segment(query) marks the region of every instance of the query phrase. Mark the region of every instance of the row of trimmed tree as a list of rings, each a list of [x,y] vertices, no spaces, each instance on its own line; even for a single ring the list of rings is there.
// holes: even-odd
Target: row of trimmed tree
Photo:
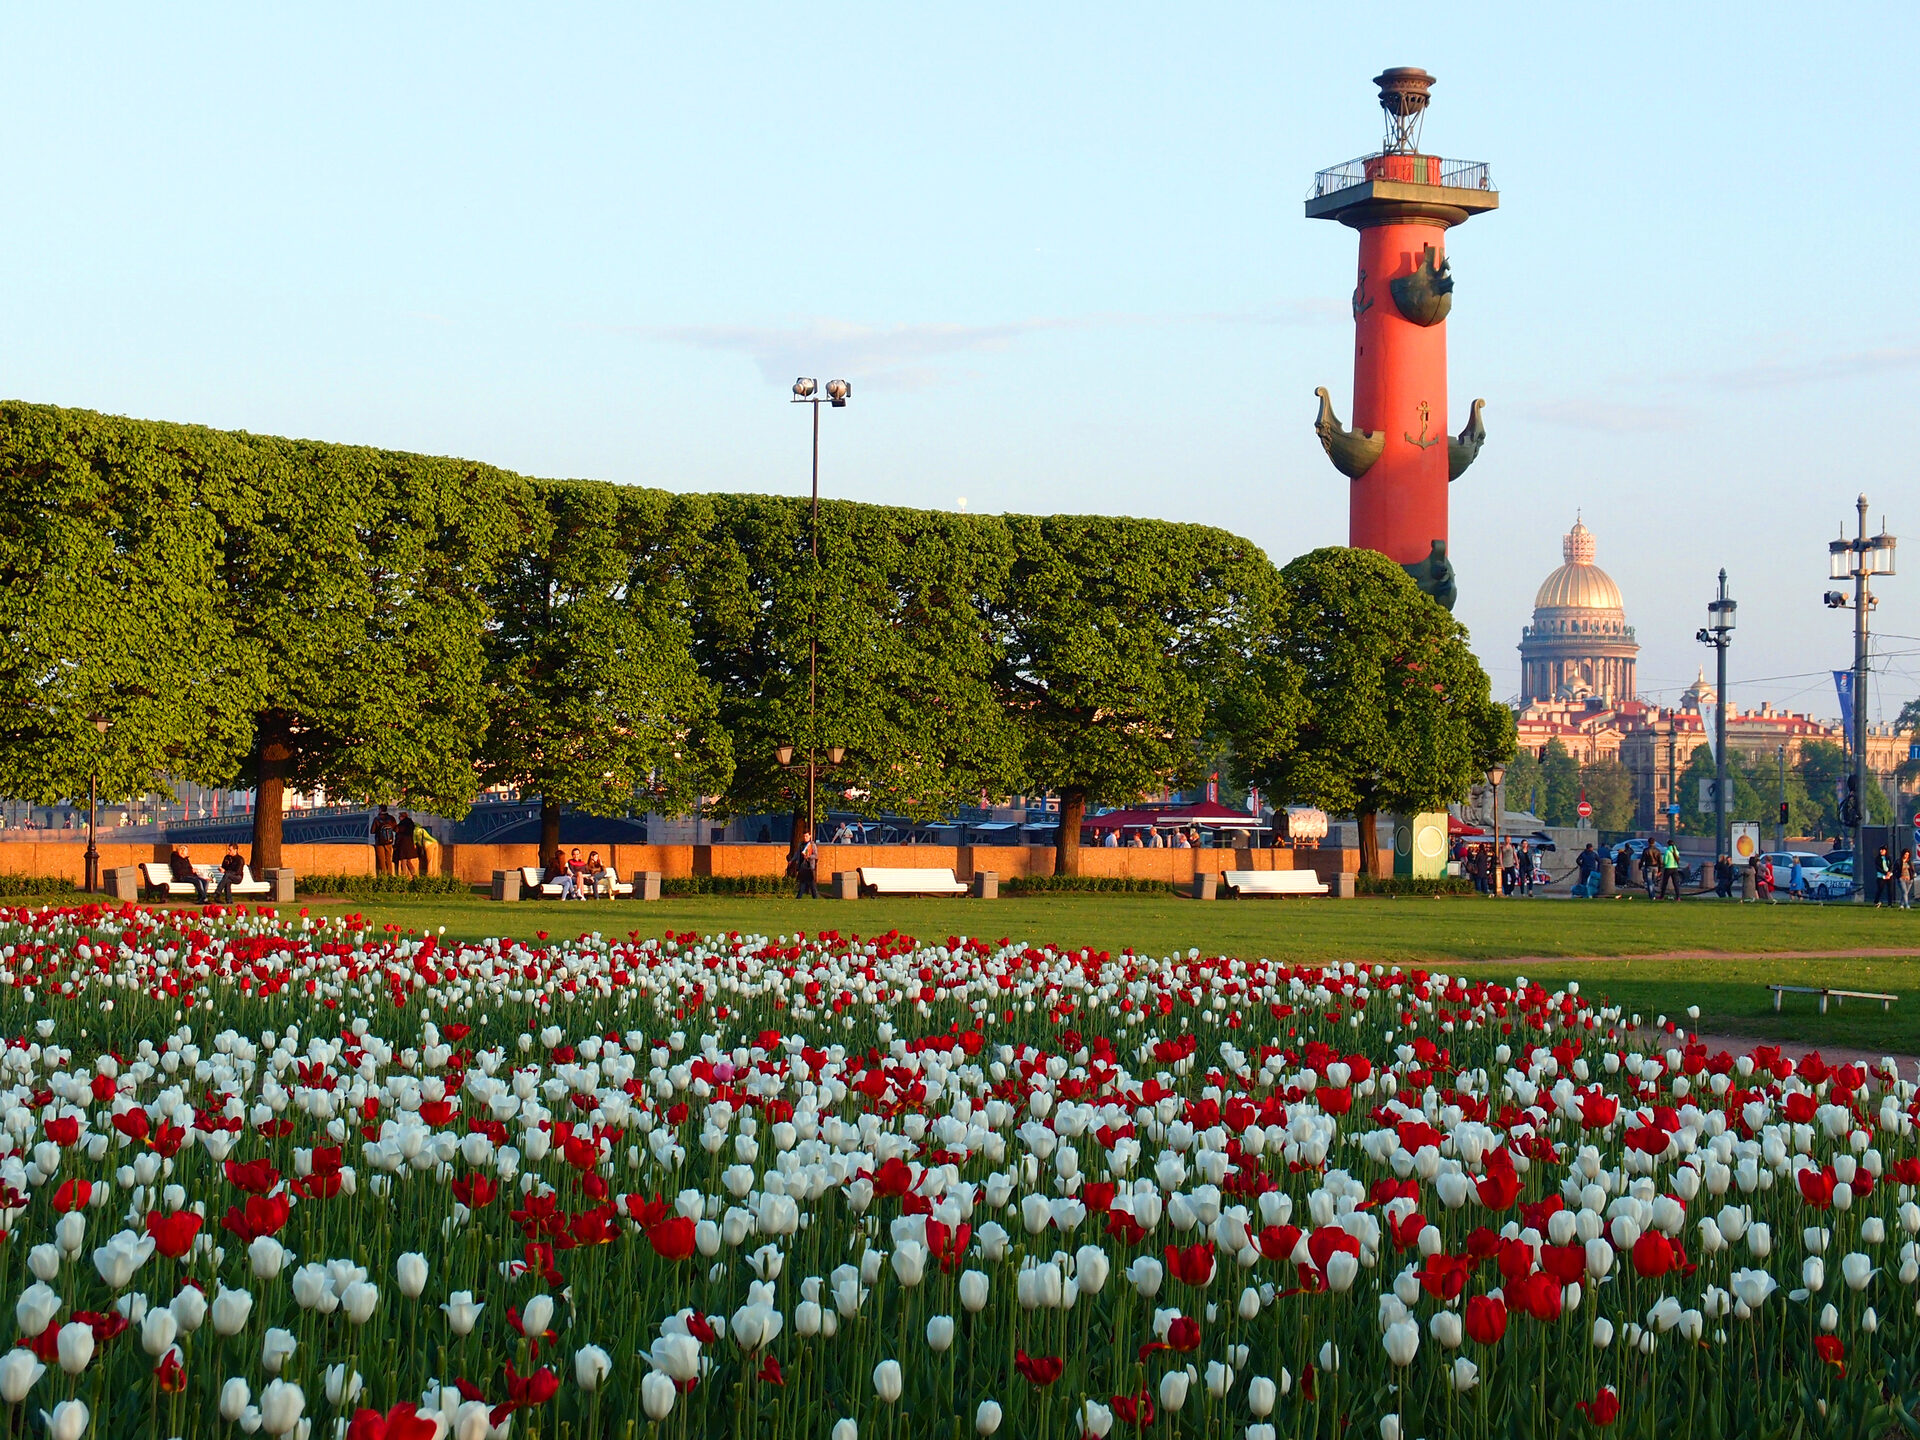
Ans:
[[[0,422],[0,792],[37,800],[153,789],[162,776],[257,789],[254,865],[279,863],[281,798],[289,785],[460,815],[484,787],[503,784],[542,795],[545,840],[556,844],[562,805],[597,813],[785,810],[794,798],[776,746],[845,750],[830,779],[852,809],[933,817],[989,794],[1053,792],[1062,800],[1060,871],[1075,874],[1082,814],[1194,780],[1224,752],[1235,779],[1273,797],[1360,815],[1444,805],[1512,747],[1512,726],[1457,623],[1380,555],[1341,548],[1315,551],[1278,570],[1249,542],[1216,528],[1103,516],[973,516],[836,502],[821,505],[817,562],[806,502],[757,495],[692,495],[588,481],[536,481],[472,462],[139,421],[5,402]],[[808,731],[809,647],[817,647],[817,719]]]

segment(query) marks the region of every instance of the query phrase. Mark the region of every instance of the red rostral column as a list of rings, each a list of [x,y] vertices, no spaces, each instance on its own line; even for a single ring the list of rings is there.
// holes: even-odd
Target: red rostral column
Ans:
[[[1333,464],[1350,479],[1350,545],[1374,549],[1401,563],[1428,594],[1450,609],[1457,593],[1447,552],[1449,483],[1472,463],[1485,436],[1478,399],[1458,436],[1448,436],[1446,326],[1454,286],[1444,248],[1447,229],[1499,204],[1485,164],[1451,161],[1419,152],[1420,129],[1435,78],[1416,68],[1395,68],[1375,78],[1387,124],[1383,151],[1317,174],[1306,216],[1338,221],[1359,231],[1358,277],[1351,301],[1355,323],[1353,430],[1339,424],[1328,390],[1320,387],[1316,429]]]

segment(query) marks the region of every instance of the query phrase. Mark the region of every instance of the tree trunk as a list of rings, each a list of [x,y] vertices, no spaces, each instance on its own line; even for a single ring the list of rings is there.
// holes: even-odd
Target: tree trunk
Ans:
[[[544,870],[552,864],[560,849],[560,823],[562,806],[560,802],[543,794],[541,800],[540,819],[539,862]]]
[[[1061,876],[1079,876],[1081,872],[1081,835],[1088,799],[1085,786],[1068,786],[1062,788],[1060,800],[1060,821],[1056,839],[1055,874]]]
[[[1378,815],[1375,810],[1356,811],[1356,817],[1360,855],[1360,875],[1378,878],[1380,858],[1377,821]]]
[[[260,720],[256,734],[256,776],[252,842],[251,871],[256,878],[264,878],[268,870],[281,867],[284,795],[293,757],[290,728],[284,719],[277,716]]]

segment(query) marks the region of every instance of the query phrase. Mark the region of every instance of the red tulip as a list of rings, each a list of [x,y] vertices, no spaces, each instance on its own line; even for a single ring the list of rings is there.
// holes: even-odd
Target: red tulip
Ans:
[[[1165,1269],[1169,1278],[1176,1278],[1194,1287],[1206,1287],[1214,1276],[1215,1259],[1212,1247],[1204,1242],[1198,1242],[1184,1250],[1174,1246],[1167,1246],[1164,1250]]]
[[[696,1226],[694,1221],[684,1216],[674,1216],[647,1229],[648,1240],[656,1254],[672,1262],[684,1261],[695,1253]]]
[[[228,1181],[237,1188],[256,1194],[266,1195],[279,1183],[280,1175],[267,1159],[261,1159],[244,1163],[229,1159],[224,1163],[224,1172]]]
[[[1318,1228],[1308,1238],[1308,1251],[1316,1268],[1324,1273],[1330,1260],[1334,1254],[1342,1252],[1358,1257],[1360,1250],[1358,1239],[1341,1226],[1328,1225]]]
[[[1167,1339],[1168,1346],[1173,1350],[1184,1353],[1197,1349],[1201,1342],[1201,1329],[1197,1320],[1186,1316],[1177,1316],[1170,1324]]]
[[[1798,1171],[1796,1178],[1801,1194],[1808,1204],[1819,1210],[1825,1210],[1831,1207],[1836,1181],[1836,1176],[1830,1166],[1819,1170],[1808,1167]]]
[[[361,1409],[355,1412],[346,1432],[346,1440],[433,1440],[439,1428],[435,1421],[419,1415],[415,1403],[404,1402],[395,1406],[383,1416],[374,1409]]]
[[[1821,1335],[1815,1338],[1814,1345],[1816,1352],[1822,1360],[1838,1369],[1844,1374],[1845,1370],[1844,1360],[1845,1352],[1844,1345],[1838,1337],[1833,1335]]]
[[[63,1214],[85,1208],[91,1199],[92,1183],[84,1178],[73,1178],[60,1184],[54,1193],[53,1206],[56,1212]]]
[[[146,1231],[154,1240],[156,1250],[163,1256],[176,1259],[186,1254],[191,1247],[202,1225],[202,1217],[193,1211],[183,1209],[167,1214],[152,1210],[146,1215]]]
[[[1631,1258],[1635,1271],[1641,1276],[1647,1278],[1657,1278],[1664,1275],[1673,1268],[1675,1258],[1672,1245],[1665,1236],[1655,1231],[1649,1231],[1636,1239],[1631,1251]]]
[[[1598,1428],[1608,1428],[1616,1421],[1620,1408],[1619,1398],[1612,1386],[1602,1388],[1591,1402],[1577,1402],[1576,1407]]]
[[[784,1376],[774,1355],[768,1354],[758,1373],[758,1377],[761,1381],[777,1386],[785,1386]]]
[[[1015,1367],[1031,1384],[1044,1388],[1058,1380],[1064,1369],[1064,1362],[1060,1357],[1042,1356],[1030,1356],[1023,1350],[1016,1350]]]
[[[64,1148],[73,1147],[79,1140],[79,1120],[77,1116],[67,1115],[46,1121],[43,1127],[47,1138]]]
[[[1508,1317],[1505,1301],[1489,1296],[1476,1296],[1468,1298],[1464,1317],[1466,1333],[1477,1343],[1485,1345],[1497,1344],[1505,1334]]]
[[[1543,1270],[1564,1286],[1581,1280],[1584,1276],[1585,1260],[1584,1248],[1579,1245],[1559,1246],[1550,1244],[1542,1246],[1540,1261]]]
[[[153,1371],[160,1393],[175,1394],[182,1392],[186,1387],[187,1379],[178,1347],[170,1347]]]
[[[1276,1262],[1284,1262],[1290,1259],[1303,1233],[1301,1228],[1290,1225],[1270,1225],[1263,1228],[1258,1235],[1258,1245],[1264,1258]]]

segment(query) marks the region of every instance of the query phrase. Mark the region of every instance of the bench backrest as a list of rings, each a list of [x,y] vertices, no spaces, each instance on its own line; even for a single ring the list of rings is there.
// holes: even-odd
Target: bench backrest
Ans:
[[[536,866],[522,866],[520,870],[523,887],[538,888],[543,882],[543,870]]]
[[[163,886],[170,882],[172,878],[169,866],[161,862],[144,862],[140,867],[144,872],[147,883],[152,886]]]
[[[1235,889],[1281,893],[1319,890],[1324,888],[1315,871],[1224,871],[1227,883]]]
[[[909,886],[933,882],[951,886],[960,884],[951,868],[915,867],[860,867],[862,882],[871,885],[898,885]]]

